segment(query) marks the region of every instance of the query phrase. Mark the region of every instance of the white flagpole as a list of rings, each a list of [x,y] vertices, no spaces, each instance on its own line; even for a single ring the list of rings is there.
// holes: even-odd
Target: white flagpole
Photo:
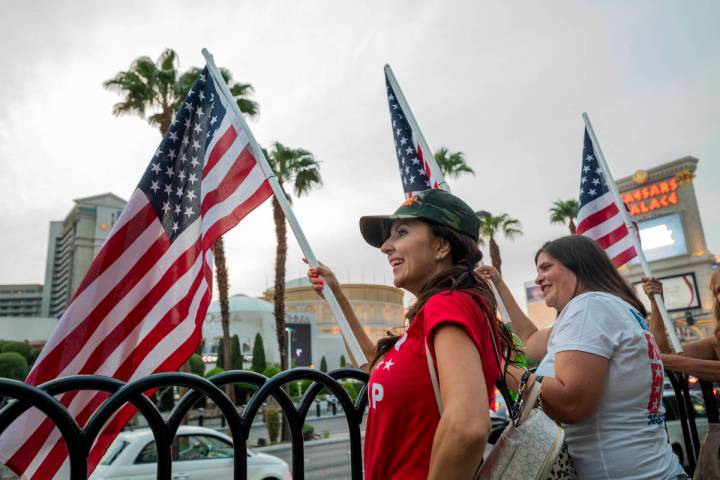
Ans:
[[[611,173],[596,137],[587,113],[583,112],[582,116],[588,133],[593,144],[598,163],[603,172],[605,179],[612,194],[617,207],[623,217],[624,222],[628,230],[645,276],[649,278],[653,276],[651,270],[641,246],[639,238],[639,233],[636,226],[633,222],[620,196],[617,186]],[[682,345],[678,337],[668,311],[661,295],[655,293],[654,298],[657,305],[671,343],[676,353],[683,353]]]
[[[263,170],[277,200],[281,207],[307,261],[310,266],[317,268],[319,264],[289,203],[279,183],[262,150],[245,120],[226,83],[216,67],[212,56],[207,49],[203,49],[202,53],[206,60],[209,71],[247,133],[249,140],[259,164]],[[358,366],[366,364],[367,360],[362,349],[330,288],[325,283],[323,287],[323,294],[331,309],[338,323],[344,339]]]
[[[433,151],[429,146],[407,102],[390,66],[387,63],[384,67],[384,71],[393,90],[397,101],[405,115],[413,131],[417,133],[418,137],[418,141],[424,154],[424,159],[430,167],[433,178],[437,179],[439,187],[450,192],[450,188],[445,180],[441,170],[434,160]]]
[[[435,160],[433,152],[430,148],[408,104],[393,72],[390,66],[386,63],[384,70],[390,84],[395,94],[397,100],[413,130],[417,132],[418,136],[418,140],[427,158],[426,160],[434,177],[440,180],[438,182],[439,187],[449,192],[451,191],[449,184],[446,182],[439,166]],[[492,280],[487,280],[495,297],[501,314],[506,323],[510,323],[510,317],[502,299]]]

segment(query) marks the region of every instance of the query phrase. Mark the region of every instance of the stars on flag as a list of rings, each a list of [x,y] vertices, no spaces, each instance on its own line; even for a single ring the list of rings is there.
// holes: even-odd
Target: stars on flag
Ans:
[[[417,151],[418,147],[411,128],[392,88],[386,76],[387,98],[388,98],[396,152],[398,161],[399,169],[404,191],[409,194],[425,190],[430,188],[431,184],[422,165]],[[418,167],[411,170],[409,164]]]
[[[189,225],[199,217],[202,179],[203,156],[225,114],[225,109],[221,102],[215,102],[215,89],[214,82],[206,82],[204,72],[195,83],[153,157],[153,161],[140,182],[139,187],[143,191],[154,208],[172,242]]]

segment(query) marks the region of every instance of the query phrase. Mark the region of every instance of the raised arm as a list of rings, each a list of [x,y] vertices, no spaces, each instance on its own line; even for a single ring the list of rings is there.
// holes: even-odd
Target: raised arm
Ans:
[[[523,349],[527,357],[534,360],[539,361],[547,354],[547,345],[550,333],[550,329],[541,329],[540,331],[521,309],[507,286],[498,272],[494,267],[484,265],[476,268],[475,272],[483,278],[494,283],[510,317],[512,331],[523,341]]]
[[[366,332],[356,316],[349,301],[342,291],[334,273],[324,264],[320,263],[318,269],[310,268],[308,271],[308,279],[315,290],[320,296],[324,298],[322,292],[323,285],[325,282],[335,295],[340,307],[350,326],[368,361],[372,361],[376,351],[375,344]],[[345,346],[352,363],[356,367],[368,371],[368,363],[358,364],[352,353],[345,342]]]
[[[658,294],[662,296],[663,292],[662,284],[659,280],[652,278],[642,277],[643,289],[650,300],[651,304],[651,309],[648,319],[649,327],[661,352],[665,354],[669,354],[674,353],[669,342],[664,324],[660,315],[658,306],[653,295]],[[710,360],[718,360],[715,349],[713,347],[715,340],[714,336],[695,341],[683,343],[683,351],[680,355],[699,359]]]

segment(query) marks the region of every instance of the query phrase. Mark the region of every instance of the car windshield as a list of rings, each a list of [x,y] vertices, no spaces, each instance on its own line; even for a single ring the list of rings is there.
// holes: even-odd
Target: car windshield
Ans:
[[[666,411],[665,416],[667,421],[678,420],[680,417],[676,398],[673,393],[670,395],[665,395],[663,399]],[[707,415],[703,399],[691,394],[690,397],[696,418],[705,418]]]
[[[110,446],[101,460],[99,465],[111,465],[124,449],[128,446],[128,442],[120,440],[116,440]]]

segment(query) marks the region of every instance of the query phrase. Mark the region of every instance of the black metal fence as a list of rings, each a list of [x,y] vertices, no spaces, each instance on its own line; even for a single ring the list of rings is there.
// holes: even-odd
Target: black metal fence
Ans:
[[[279,374],[270,379],[256,373],[247,371],[230,371],[221,373],[208,379],[185,373],[160,373],[127,383],[115,379],[98,376],[76,376],[57,379],[37,387],[9,379],[0,379],[0,396],[12,399],[0,412],[0,436],[10,424],[29,408],[35,407],[45,414],[57,427],[68,447],[71,480],[83,480],[87,478],[87,460],[91,447],[107,421],[120,409],[128,403],[132,404],[145,419],[154,436],[157,450],[157,478],[164,480],[172,478],[172,443],[182,420],[196,403],[204,397],[214,402],[227,422],[234,449],[234,480],[247,479],[247,442],[252,424],[262,405],[271,397],[275,399],[286,417],[290,428],[293,479],[304,480],[304,449],[303,428],[305,420],[316,397],[325,389],[337,398],[347,420],[349,434],[351,475],[353,480],[361,480],[363,475],[362,460],[361,425],[367,404],[367,373],[353,369],[338,369],[326,374],[314,369],[296,368]],[[674,393],[685,446],[686,463],[692,472],[695,468],[702,439],[698,435],[697,417],[692,400],[687,376],[667,371]],[[95,412],[82,428],[55,396],[74,391],[105,391],[110,395]],[[166,420],[145,393],[160,388],[173,386],[186,387],[188,391],[180,400]],[[258,387],[241,413],[235,406],[221,389],[227,384],[243,384]],[[708,423],[720,423],[716,399],[712,383],[699,382]],[[296,405],[282,387],[297,380],[308,380],[312,382]],[[347,378],[365,383],[354,403],[339,381]]]
[[[346,417],[349,432],[351,476],[353,480],[361,480],[363,475],[362,460],[361,425],[367,403],[367,373],[353,369],[338,369],[326,374],[314,369],[297,368],[280,373],[269,379],[262,375],[248,371],[227,371],[207,379],[187,373],[158,373],[127,383],[115,379],[98,376],[74,376],[57,379],[36,387],[14,380],[0,378],[0,396],[14,399],[0,411],[0,436],[9,425],[29,408],[36,407],[55,424],[68,446],[71,480],[83,480],[87,478],[87,460],[91,447],[107,421],[128,403],[132,404],[145,419],[154,436],[157,450],[157,479],[168,480],[172,477],[172,443],[182,420],[194,405],[204,397],[215,403],[226,421],[233,441],[234,480],[247,479],[247,442],[253,421],[265,401],[272,397],[277,401],[289,424],[291,443],[293,479],[304,480],[304,451],[303,428],[306,417],[315,399],[324,389],[336,397]],[[99,391],[111,394],[94,413],[81,429],[73,417],[54,396],[74,391]],[[189,389],[165,420],[156,406],[144,393],[159,388],[173,386],[185,387]],[[258,387],[241,413],[234,405],[221,388],[229,384],[243,384]],[[296,406],[282,387],[290,382],[308,379],[312,382]],[[338,381],[347,379],[357,380],[365,384],[354,402]]]

